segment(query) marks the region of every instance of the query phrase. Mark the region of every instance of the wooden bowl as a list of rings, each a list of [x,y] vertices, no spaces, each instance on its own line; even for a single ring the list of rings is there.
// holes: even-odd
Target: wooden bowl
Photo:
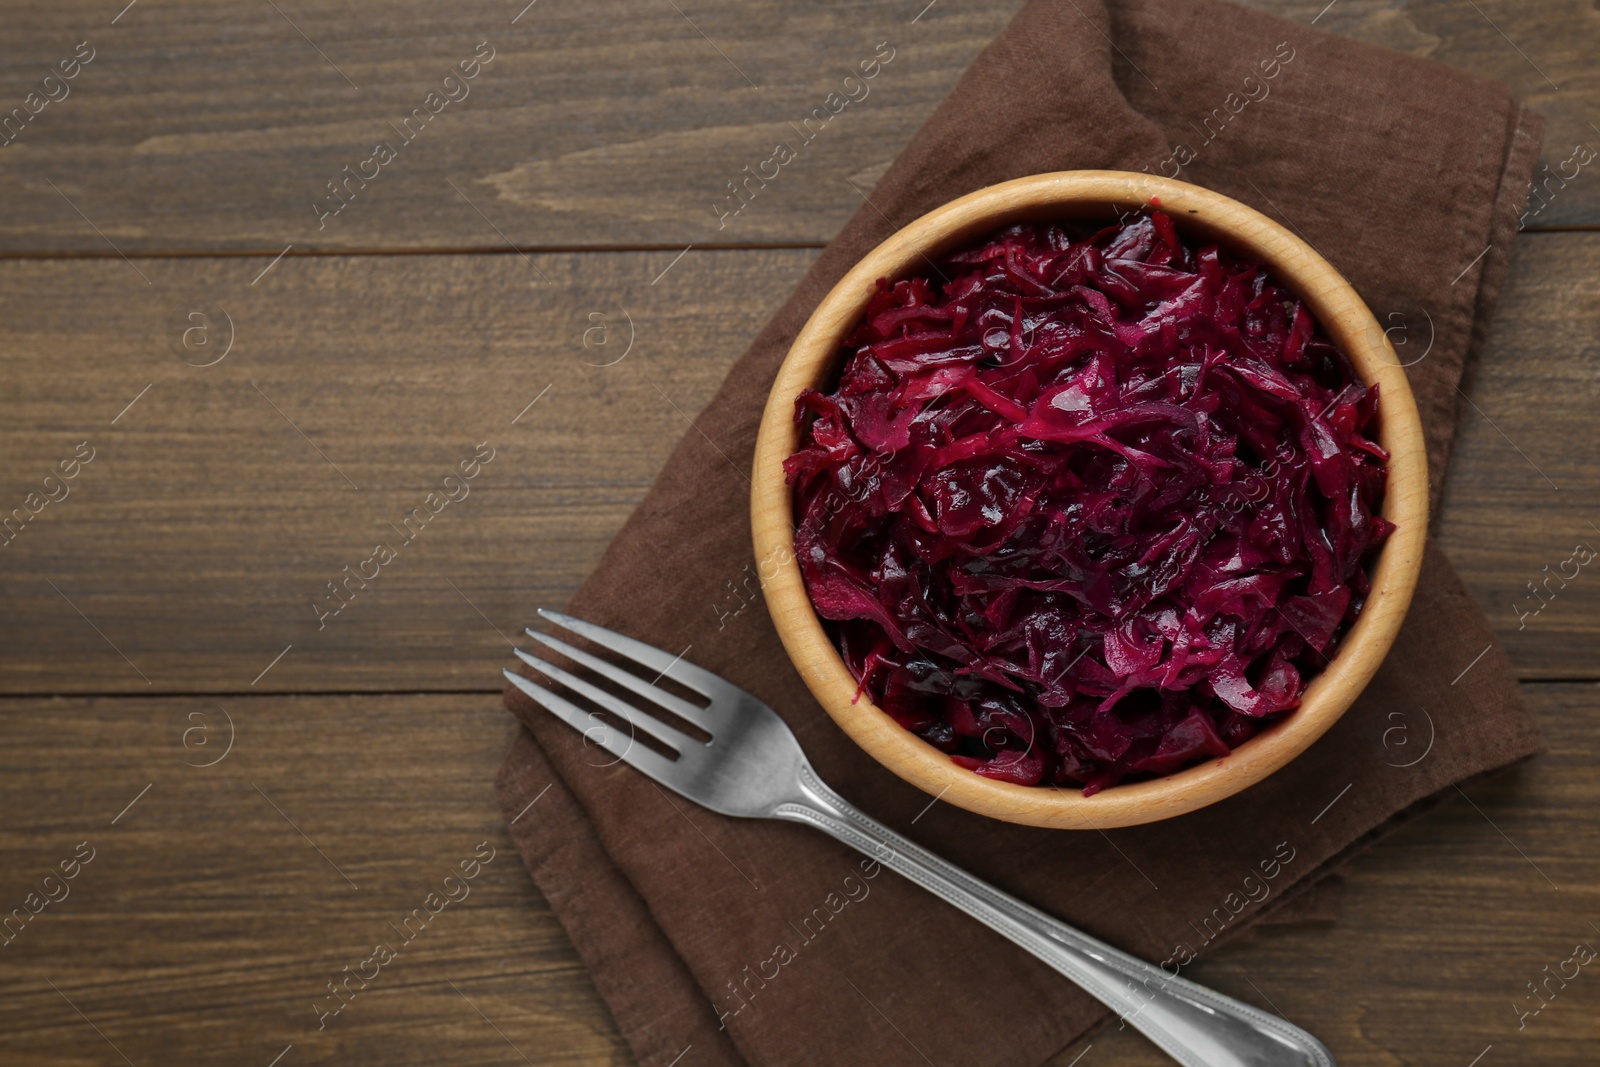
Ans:
[[[1180,181],[1118,171],[1073,171],[1029,176],[973,192],[912,222],[870,252],[824,298],[797,337],[777,375],[762,420],[754,457],[752,508],[754,546],[773,623],[797,669],[823,708],[868,753],[908,782],[959,807],[1010,822],[1057,828],[1108,828],[1152,822],[1198,809],[1243,790],[1288,763],[1337,722],[1372,677],[1396,636],[1418,580],[1428,520],[1427,468],[1420,419],[1405,374],[1381,327],[1348,282],[1305,242],[1259,212],[1220,194]],[[1331,661],[1309,684],[1300,707],[1222,757],[1155,779],[1119,784],[1086,799],[1077,788],[1030,787],[987,779],[954,763],[863,697],[811,604],[794,554],[792,496],[781,465],[800,446],[793,405],[800,392],[830,383],[842,362],[842,341],[858,322],[879,278],[898,279],[926,269],[926,259],[966,245],[1004,225],[1023,220],[1114,220],[1119,212],[1159,205],[1185,233],[1216,241],[1263,262],[1308,304],[1331,339],[1349,356],[1363,381],[1380,386],[1378,441],[1391,455],[1383,515],[1396,525],[1371,570],[1371,595]]]

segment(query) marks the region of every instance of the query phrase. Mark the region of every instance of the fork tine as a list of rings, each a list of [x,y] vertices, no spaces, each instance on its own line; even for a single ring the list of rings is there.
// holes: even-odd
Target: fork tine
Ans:
[[[525,629],[527,635],[602,676],[656,703],[687,721],[714,733],[717,727],[717,716],[710,714],[710,710],[688,702],[624,669],[612,663],[578,649],[558,639],[531,629]]]
[[[542,617],[599,645],[658,672],[712,699],[732,697],[741,691],[725,680],[680,658],[672,656],[657,648],[613,631],[565,614],[541,608],[537,611]]]
[[[692,751],[692,746],[701,746],[701,742],[666,722],[563,669],[519,649],[514,649],[515,655],[525,663],[606,709],[625,721],[633,728],[650,734],[682,754]]]
[[[585,740],[593,742],[653,779],[676,790],[674,784],[676,763],[635,742],[632,737],[624,738],[602,720],[514,671],[503,669],[504,676],[528,697],[584,736]]]

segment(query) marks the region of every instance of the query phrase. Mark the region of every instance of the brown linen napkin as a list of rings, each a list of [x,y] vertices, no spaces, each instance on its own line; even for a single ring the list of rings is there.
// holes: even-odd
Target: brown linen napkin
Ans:
[[[899,226],[968,190],[1034,172],[1083,168],[1169,171],[1253,205],[1297,230],[1353,282],[1407,357],[1427,433],[1435,499],[1453,435],[1458,383],[1498,292],[1532,170],[1541,122],[1494,83],[1213,0],[1032,0],[967,73],[733,370],[569,609],[687,657],[761,697],[789,721],[824,780],[877,817],[1003,889],[1148,960],[1182,962],[1282,905],[1449,786],[1535,753],[1540,743],[1489,626],[1440,551],[1430,545],[1415,602],[1393,650],[1366,693],[1331,732],[1291,765],[1238,797],[1172,821],[1106,833],[1050,831],[1001,824],[936,802],[894,777],[854,746],[816,706],[788,662],[760,603],[731,615],[729,588],[753,573],[746,474],[764,398],[779,362],[810,310],[850,264]],[[1105,1016],[1105,1010],[1061,977],[964,915],[809,828],[720,817],[668,794],[508,689],[507,704],[524,725],[498,781],[502,806],[533,877],[562,919],[641,1062],[685,1064],[1029,1064],[1043,1061]]]

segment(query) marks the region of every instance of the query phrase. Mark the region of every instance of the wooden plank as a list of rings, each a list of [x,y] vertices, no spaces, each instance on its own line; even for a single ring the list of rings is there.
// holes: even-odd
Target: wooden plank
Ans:
[[[267,259],[148,260],[153,295],[121,260],[0,263],[0,310],[10,389],[0,402],[0,449],[6,457],[5,514],[45,488],[43,478],[86,440],[96,457],[0,551],[4,684],[11,692],[320,690],[492,689],[513,635],[540,605],[559,604],[586,574],[746,342],[768,318],[814,255],[811,251],[693,253],[673,265],[674,254],[285,259],[252,287]],[[209,308],[210,347],[191,334],[190,362],[213,360],[233,323],[234,349],[213,367],[190,367],[177,358],[189,308]],[[495,456],[464,484],[458,470],[483,444]],[[379,542],[397,553],[387,564],[369,563]],[[468,494],[456,503],[427,502],[432,491]]]
[[[715,243],[825,242],[861,203],[854,185],[867,190],[1015,10],[1019,0],[978,5],[900,0],[758,4],[711,0],[689,5],[601,0],[578,6],[471,0],[444,7],[415,0],[384,4],[302,0],[275,5],[189,1],[136,4],[114,18],[98,0],[12,4],[0,50],[0,115],[21,104],[85,40],[94,59],[0,151],[0,253],[208,250],[498,248],[508,239],[526,247],[663,246]],[[1583,0],[1521,5],[1502,0],[1467,6],[1452,0],[1256,0],[1263,10],[1499,79],[1550,116],[1545,161],[1555,168],[1582,142],[1600,148],[1600,85],[1594,65],[1600,30]],[[744,166],[755,163],[885,40],[896,52],[869,90],[738,222],[721,229],[712,206]],[[495,57],[419,134],[331,219],[311,207],[383,142],[485,40]],[[1540,226],[1600,223],[1600,185],[1589,166],[1533,220]]]
[[[13,1065],[133,1063],[267,1064],[292,1044],[282,1063],[489,1064],[520,1062],[508,1039],[541,1064],[604,1065],[625,1056],[625,1048],[558,922],[531,884],[493,800],[491,784],[509,737],[510,720],[493,696],[345,698],[38,700],[0,702],[1,792],[8,815],[0,843],[4,911],[42,909],[24,925],[14,918],[0,970],[0,1060]],[[399,952],[330,1019],[318,1015],[340,1003],[326,986],[367,961],[380,942]],[[485,858],[471,880],[443,883],[464,861]],[[60,863],[90,856],[64,881]],[[59,898],[41,907],[30,892]],[[405,923],[418,907],[432,917]]]
[[[0,47],[0,101],[21,100],[84,37],[99,51],[61,104],[48,105],[5,153],[0,200],[0,250],[110,251],[74,205],[123,250],[328,248],[333,249],[498,248],[508,236],[526,247],[825,241],[860,202],[845,177],[871,184],[983,46],[1003,27],[1018,3],[937,7],[915,26],[910,3],[689,4],[622,2],[532,6],[513,24],[524,3],[472,0],[444,7],[418,0],[358,4],[303,0],[273,5],[203,2],[137,5],[112,28],[103,5],[76,0],[8,13],[8,32]],[[713,207],[743,166],[753,164],[887,40],[895,52],[853,114],[843,115],[771,205],[720,234]],[[485,40],[494,57],[425,127],[408,145],[396,128]],[[329,195],[326,183],[370,158],[378,141],[395,142],[398,151],[336,217],[320,221],[311,204]]]
[[[227,723],[213,698],[0,700],[0,801],[9,815],[0,836],[3,906],[16,908],[84,840],[96,851],[59,902],[47,905],[0,953],[0,1061],[15,1063],[118,1063],[107,1039],[136,1063],[265,1063],[293,1043],[283,1063],[500,1064],[521,1062],[508,1042],[537,1063],[597,1065],[631,1062],[570,946],[518,863],[489,790],[510,723],[493,695],[227,697],[236,740],[226,756]],[[1355,862],[1337,924],[1266,930],[1193,967],[1192,976],[1254,1003],[1272,1006],[1327,1039],[1344,1064],[1466,1063],[1492,1042],[1498,1063],[1589,1064],[1600,1027],[1592,974],[1573,982],[1519,1033],[1512,1004],[1580,941],[1599,945],[1593,812],[1600,801],[1589,726],[1600,692],[1593,684],[1525,686],[1552,751],[1443,805]],[[461,901],[447,905],[397,960],[319,1031],[315,1003],[330,1004],[325,983],[360,961],[482,841],[497,851]],[[1141,1039],[1112,1030],[1095,1036],[1087,1065],[1164,1063]]]
[[[1600,1040],[1600,985],[1590,967],[1565,966],[1578,979],[1542,985],[1582,943],[1599,952],[1600,870],[1595,844],[1592,722],[1600,691],[1593,685],[1536,684],[1523,688],[1550,746],[1549,754],[1454,796],[1353,863],[1338,922],[1317,928],[1269,928],[1194,965],[1189,975],[1250,1003],[1273,1009],[1325,1039],[1343,1067],[1413,1064],[1469,1065],[1491,1045],[1480,1064],[1588,1065]],[[1139,1036],[1113,1027],[1095,1035],[1084,1067],[1153,1067],[1167,1062]],[[1546,1005],[1519,1023],[1518,1009],[1531,1013],[1540,1006],[1526,983],[1538,984]],[[1086,1044],[1081,1042],[1052,1063],[1065,1067]]]
[[[251,286],[268,259],[146,260],[151,289],[121,260],[0,263],[0,341],[10,390],[0,398],[1,516],[45,491],[44,477],[86,440],[96,457],[0,551],[0,691],[12,693],[492,689],[513,639],[539,605],[561,604],[587,573],[732,362],[814,257],[814,251],[691,252],[674,264],[674,253],[286,258]],[[1556,234],[1523,239],[1487,353],[1473,380],[1441,523],[1442,537],[1526,678],[1595,677],[1600,585],[1586,570],[1519,631],[1513,604],[1534,608],[1525,584],[1562,569],[1575,543],[1600,540],[1591,503],[1600,484],[1600,443],[1593,438],[1600,236]],[[425,529],[404,526],[404,517],[486,440],[497,456]],[[190,308],[211,309],[210,349],[191,334],[190,362],[204,362],[226,342],[226,310],[237,337],[233,351],[212,367],[187,366],[174,355]],[[337,605],[326,586],[363,567],[380,540],[399,549],[374,581],[341,586],[350,602],[322,625],[312,604]],[[686,613],[723,605],[728,590],[714,587]]]

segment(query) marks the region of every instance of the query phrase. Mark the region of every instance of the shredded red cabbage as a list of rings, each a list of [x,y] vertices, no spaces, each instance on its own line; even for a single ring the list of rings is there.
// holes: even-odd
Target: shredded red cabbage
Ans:
[[[865,694],[900,723],[982,776],[1029,785],[1078,785],[1087,796],[1127,778],[1165,774],[1229,751],[1298,705],[1308,679],[1326,663],[1370,590],[1364,567],[1393,526],[1379,515],[1388,456],[1368,435],[1379,403],[1300,301],[1256,263],[1213,245],[1187,246],[1164,213],[1154,212],[1086,237],[1058,224],[1017,224],[907,280],[880,283],[848,345],[835,391],[804,393],[795,404],[804,444],[785,464],[799,518],[794,545],[809,594]]]

